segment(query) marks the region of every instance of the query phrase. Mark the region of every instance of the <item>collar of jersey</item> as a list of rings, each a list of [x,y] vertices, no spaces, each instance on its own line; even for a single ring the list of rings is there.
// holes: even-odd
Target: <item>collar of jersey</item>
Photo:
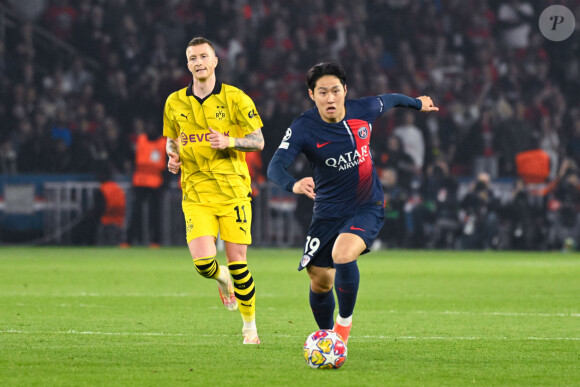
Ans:
[[[186,96],[194,97],[201,105],[202,103],[214,94],[218,94],[221,92],[222,84],[223,83],[219,82],[216,78],[216,84],[215,82],[214,88],[211,93],[206,96],[206,97],[202,99],[198,97],[193,94],[193,80],[191,81],[186,90]]]

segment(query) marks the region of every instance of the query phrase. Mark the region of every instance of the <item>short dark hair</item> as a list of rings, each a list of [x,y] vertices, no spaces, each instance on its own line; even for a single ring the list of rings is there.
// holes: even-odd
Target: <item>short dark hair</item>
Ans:
[[[308,71],[306,81],[308,88],[313,91],[316,85],[316,82],[322,77],[326,75],[332,75],[337,77],[340,81],[343,86],[346,84],[346,74],[342,66],[335,62],[323,62],[315,65]]]
[[[202,45],[203,44],[207,44],[211,47],[215,54],[215,48],[211,41],[203,37],[194,37],[189,43],[187,47],[194,46]]]

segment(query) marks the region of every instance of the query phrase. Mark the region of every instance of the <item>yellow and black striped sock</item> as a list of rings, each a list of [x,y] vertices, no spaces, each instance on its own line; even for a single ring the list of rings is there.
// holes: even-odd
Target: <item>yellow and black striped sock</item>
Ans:
[[[200,275],[206,278],[210,278],[217,279],[220,274],[220,268],[217,261],[214,257],[206,257],[204,258],[198,258],[194,259],[194,264],[197,271]]]
[[[252,276],[248,269],[246,260],[228,263],[229,270],[232,277],[235,290],[235,294],[242,317],[245,322],[250,322],[255,320],[255,288]]]

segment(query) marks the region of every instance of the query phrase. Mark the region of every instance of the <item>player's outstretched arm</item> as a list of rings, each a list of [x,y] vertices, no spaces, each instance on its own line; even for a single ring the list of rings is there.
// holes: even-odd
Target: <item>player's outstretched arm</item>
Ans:
[[[422,107],[420,111],[422,112],[426,112],[439,111],[439,108],[435,106],[432,100],[429,96],[421,96],[416,98],[422,102]]]
[[[166,147],[166,151],[169,157],[168,164],[168,169],[171,173],[176,174],[178,173],[182,163],[180,161],[179,150],[177,140],[169,137],[167,137]]]
[[[220,149],[233,148],[239,151],[249,152],[256,151],[261,151],[264,147],[264,139],[260,128],[254,131],[241,138],[228,137],[217,131],[209,127],[210,132],[211,132],[208,138],[210,142],[210,146],[214,149]]]

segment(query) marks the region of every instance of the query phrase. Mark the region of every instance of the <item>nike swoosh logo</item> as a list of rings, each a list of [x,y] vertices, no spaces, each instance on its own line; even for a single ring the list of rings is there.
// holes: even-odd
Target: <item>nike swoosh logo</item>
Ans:
[[[356,228],[358,227],[351,226],[350,229],[353,230],[363,231],[364,232],[365,230],[361,228]]]
[[[317,148],[319,148],[324,147],[324,146],[329,144],[330,142],[331,144],[330,140],[329,142],[323,143],[321,143],[323,144],[317,143]]]

